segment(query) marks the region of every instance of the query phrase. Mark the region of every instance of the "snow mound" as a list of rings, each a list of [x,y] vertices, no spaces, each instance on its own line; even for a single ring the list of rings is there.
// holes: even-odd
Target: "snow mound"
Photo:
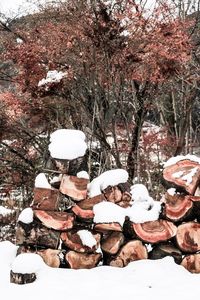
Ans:
[[[30,208],[25,208],[20,214],[18,218],[18,221],[20,221],[24,223],[29,224],[33,222],[33,210]]]
[[[122,169],[113,169],[115,170],[110,170],[103,173],[96,178],[91,181],[92,182],[88,184],[88,189],[89,197],[93,197],[98,195],[102,193],[101,192],[109,186],[114,186],[120,184],[118,183],[123,183],[127,182],[128,178],[128,173],[126,170]]]
[[[200,163],[200,157],[198,157],[194,155],[186,154],[188,155],[183,156],[185,155],[180,155],[173,157],[172,157],[164,163],[163,167],[164,165],[164,169],[165,168],[172,165],[177,163],[178,162],[182,160],[190,160],[198,163],[199,165]]]
[[[79,236],[82,242],[82,244],[91,248],[95,246],[96,246],[97,243],[95,238],[93,236],[91,232],[87,230],[79,230],[77,233]]]
[[[51,157],[59,159],[65,159],[69,160],[76,159],[76,158],[84,156],[87,148],[87,145],[85,141],[85,134],[81,131],[77,130],[65,129],[59,129],[52,133],[50,137],[49,152],[50,150]]]
[[[40,173],[36,176],[35,181],[35,187],[38,188],[44,188],[51,189],[51,186],[48,181],[45,174],[44,173]]]
[[[111,202],[108,202],[104,201],[94,205],[93,209],[94,215],[94,222],[97,223],[109,223],[116,222],[123,226],[123,224],[125,220],[125,209]]]
[[[45,266],[45,264],[42,258],[38,254],[30,253],[22,253],[17,256],[13,262],[11,268],[14,273],[28,274],[35,273],[36,273]]]

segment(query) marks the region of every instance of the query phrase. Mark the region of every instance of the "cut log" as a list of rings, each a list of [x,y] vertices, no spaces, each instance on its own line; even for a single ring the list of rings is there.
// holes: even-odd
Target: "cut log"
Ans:
[[[105,252],[112,255],[116,254],[119,250],[122,245],[124,244],[125,238],[122,232],[111,232],[106,238],[102,240],[101,245],[101,249]]]
[[[113,222],[111,223],[99,223],[95,225],[94,226],[94,230],[101,233],[106,233],[110,231],[115,231],[122,232],[122,230],[123,230],[121,225],[119,223]]]
[[[91,198],[88,198],[79,202],[78,201],[78,206],[82,208],[82,209],[91,210],[93,209],[94,205],[95,205],[103,201],[105,201],[105,196],[102,194],[99,195]]]
[[[60,202],[62,201],[62,196],[59,190],[54,189],[38,188],[34,188],[33,195],[33,202],[31,205],[32,208],[35,209],[51,211],[54,211],[59,209]]]
[[[75,176],[63,175],[60,186],[60,192],[72,198],[76,201],[80,201],[87,198],[87,185],[89,181],[88,179],[83,178],[79,178]]]
[[[84,253],[92,253],[96,251],[99,247],[101,235],[97,233],[95,234],[94,235],[91,231],[92,238],[94,242],[93,245],[88,246],[83,244],[83,242],[81,239],[79,234],[77,232],[79,231],[68,231],[70,232],[65,232],[61,233],[61,239],[66,247],[77,252]]]
[[[189,195],[187,196],[193,203],[193,212],[194,218],[196,218],[199,223],[200,221],[200,196],[193,196]]]
[[[44,226],[57,230],[68,230],[72,228],[73,228],[75,219],[73,215],[73,214],[65,212],[58,212],[48,211],[38,210],[34,210],[34,216],[41,221]]]
[[[190,198],[184,195],[178,194],[171,195],[167,193],[165,195],[165,204],[163,208],[162,215],[165,218],[173,222],[181,222],[186,220],[191,221],[193,217],[193,203],[190,199]]]
[[[94,216],[94,214],[92,210],[88,209],[87,210],[83,209],[77,205],[76,205],[71,208],[73,209],[71,209],[76,216],[83,221],[92,221],[92,220]]]
[[[143,259],[147,259],[148,257],[147,249],[146,248],[142,243],[141,241],[137,240],[132,240],[134,241],[130,241],[124,245],[121,249],[119,253],[115,258],[110,261],[109,265],[115,267],[123,267],[127,266],[130,262]]]
[[[23,274],[19,273],[14,273],[11,269],[10,274],[10,281],[11,283],[20,284],[25,284],[34,282],[36,279],[36,274],[34,273],[26,274],[28,273]]]
[[[117,203],[121,201],[122,199],[122,193],[120,189],[116,186],[108,186],[103,192],[104,195],[107,201],[114,203]]]
[[[175,262],[178,264],[180,264],[182,261],[182,252],[172,244],[170,243],[162,243],[157,245],[156,245],[150,253],[149,251],[149,259],[153,259],[153,260],[158,259],[165,258],[163,257],[169,256],[173,257]]]
[[[200,255],[199,253],[197,254],[192,254],[184,257],[184,259],[182,261],[181,265],[186,268],[189,272],[194,273],[200,273]]]
[[[165,168],[163,172],[163,178],[169,183],[174,185],[177,189],[178,190],[184,190],[188,193],[192,195],[194,195],[195,192],[199,183],[200,177],[200,166],[198,162],[192,161],[188,159],[184,159],[186,160],[181,160],[176,163]]]
[[[160,219],[160,220],[155,221],[151,221],[139,224],[136,224],[129,221],[125,222],[124,231],[127,235],[134,238],[136,237],[145,242],[150,243],[156,243],[169,240],[170,239],[176,235],[177,229],[177,228],[172,222]]]
[[[24,223],[19,222],[16,231],[16,244],[19,245],[32,245],[36,247],[39,246],[48,248],[57,249],[60,241],[60,234],[59,232],[52,229],[49,229],[45,227],[41,226],[37,224],[32,224],[31,226],[27,226],[26,227]]]
[[[177,244],[179,248],[183,251],[187,253],[194,253],[200,250],[200,224],[196,222],[187,222],[189,223],[185,223],[178,226],[176,237]]]
[[[70,251],[65,254],[65,258],[68,265],[73,269],[90,269],[96,267],[100,261],[102,257],[103,256],[99,253],[92,254],[78,253],[74,251]]]

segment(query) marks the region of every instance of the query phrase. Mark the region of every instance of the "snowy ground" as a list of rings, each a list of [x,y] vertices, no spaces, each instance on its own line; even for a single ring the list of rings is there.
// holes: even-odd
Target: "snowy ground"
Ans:
[[[24,285],[10,284],[10,270],[15,258],[17,247],[8,241],[0,242],[0,288],[1,294],[5,299],[22,300],[29,300],[42,299],[55,300],[59,297],[69,300],[97,300],[108,299],[119,300],[123,299],[128,300],[146,300],[150,299],[155,300],[165,300],[174,299],[187,300],[196,295],[200,294],[200,274],[192,274],[180,266],[175,264],[172,258],[167,257],[160,260],[143,260],[132,262],[124,269],[104,266],[88,270],[53,269],[42,263],[42,265],[37,273],[37,280],[32,283]]]

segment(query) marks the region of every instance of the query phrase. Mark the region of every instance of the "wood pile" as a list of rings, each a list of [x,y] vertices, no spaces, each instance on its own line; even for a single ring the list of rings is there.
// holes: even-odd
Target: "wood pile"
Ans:
[[[197,194],[200,177],[200,163],[187,158],[178,161],[164,168],[163,177],[168,189],[162,200],[162,209],[158,220],[141,223],[134,223],[127,217],[123,225],[117,222],[107,223],[95,223],[93,207],[103,201],[111,202],[125,208],[131,205],[130,187],[128,183],[121,183],[115,186],[110,186],[97,196],[89,198],[87,188],[89,180],[68,174],[62,174],[60,182],[53,185],[51,189],[35,187],[31,207],[33,211],[33,222],[27,224],[19,221],[16,233],[16,242],[19,246],[18,253],[38,253],[47,265],[54,267],[79,269],[84,268],[90,269],[99,265],[106,265],[118,267],[124,267],[133,261],[141,259],[158,259],[168,256],[172,256],[176,263],[180,264],[192,273],[200,273],[200,198]],[[90,243],[84,242],[85,233],[89,237]]]

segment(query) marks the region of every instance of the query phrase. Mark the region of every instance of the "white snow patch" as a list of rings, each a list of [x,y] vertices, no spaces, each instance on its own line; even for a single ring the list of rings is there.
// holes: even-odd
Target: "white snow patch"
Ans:
[[[56,70],[51,70],[53,71],[48,71],[46,77],[46,78],[41,79],[38,83],[38,87],[51,83],[59,83],[63,78],[67,76],[67,72],[58,71]]]
[[[188,155],[183,156],[185,155],[177,155],[179,156],[172,157],[167,161],[164,163],[164,168],[165,168],[172,165],[177,163],[178,162],[182,160],[190,160],[198,163],[199,165],[200,163],[200,157],[198,157],[194,155],[186,154]]]
[[[0,215],[5,216],[11,214],[13,211],[10,209],[5,208],[4,206],[0,206]]]
[[[94,205],[93,209],[94,215],[94,222],[97,223],[109,223],[116,222],[123,226],[123,225],[125,218],[125,209],[111,202],[108,202],[104,201]]]
[[[168,194],[172,196],[174,196],[176,193],[176,189],[174,188],[169,188],[167,191]]]
[[[149,197],[149,193],[145,185],[137,183],[133,185],[132,185],[130,189],[130,192],[132,196],[132,200],[139,202],[143,201]]]
[[[65,129],[59,129],[52,133],[50,137],[49,152],[50,150],[51,157],[59,159],[67,159],[69,160],[84,156],[87,148],[87,145],[85,141],[85,134],[81,131],[77,130]]]
[[[11,268],[14,273],[28,274],[35,273],[36,273],[45,266],[45,264],[42,258],[42,257],[37,254],[31,253],[22,253],[17,256],[13,262]]]
[[[199,168],[197,167],[196,167],[192,169],[188,174],[184,175],[181,179],[185,181],[186,181],[186,185],[188,185],[192,183],[192,179],[193,177],[197,172]]]
[[[176,179],[181,177],[184,173],[183,171],[179,171],[174,173],[173,172],[172,177]]]
[[[35,181],[35,187],[38,188],[44,188],[51,189],[51,186],[48,181],[45,174],[44,173],[40,173],[36,176]]]
[[[81,171],[79,172],[75,175],[79,178],[89,179],[90,178],[88,173],[85,171]]]
[[[25,208],[20,214],[18,218],[18,221],[20,221],[24,223],[29,224],[33,222],[33,210],[30,208]]]
[[[86,230],[79,230],[77,233],[79,236],[82,242],[82,244],[91,248],[95,246],[96,246],[97,243],[96,240],[90,231]]]
[[[96,178],[91,181],[92,182],[88,184],[88,191],[89,197],[93,197],[98,195],[102,193],[101,192],[109,186],[114,186],[120,184],[118,183],[123,183],[127,182],[128,178],[128,173],[126,170],[122,169],[116,169],[114,170],[110,170],[103,173]]]

